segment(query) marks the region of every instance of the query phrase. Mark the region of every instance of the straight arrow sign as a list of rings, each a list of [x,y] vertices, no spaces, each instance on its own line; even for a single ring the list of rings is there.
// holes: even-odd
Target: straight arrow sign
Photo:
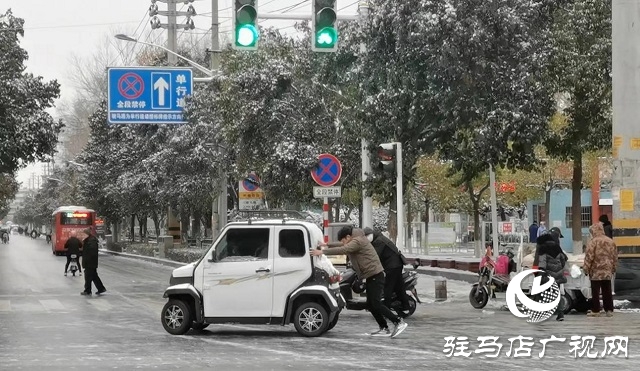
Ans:
[[[154,84],[153,88],[155,89],[153,90],[158,90],[158,104],[161,106],[165,106],[165,92],[169,89],[169,85],[167,81],[164,78],[160,77]]]

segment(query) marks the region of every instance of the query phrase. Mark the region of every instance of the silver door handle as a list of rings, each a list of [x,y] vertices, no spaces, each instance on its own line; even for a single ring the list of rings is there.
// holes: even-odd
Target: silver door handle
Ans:
[[[270,269],[268,268],[260,268],[255,271],[256,273],[263,272],[270,272]]]

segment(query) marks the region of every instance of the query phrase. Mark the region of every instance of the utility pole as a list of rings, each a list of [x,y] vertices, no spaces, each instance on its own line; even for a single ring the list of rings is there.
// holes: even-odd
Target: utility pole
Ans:
[[[176,10],[177,12],[176,1],[178,0],[168,0],[168,26],[167,30],[168,34],[167,48],[175,53],[177,50],[177,30],[176,25],[177,21]],[[178,61],[176,55],[168,53],[168,62],[170,66],[176,66]]]
[[[177,2],[191,3],[195,0],[156,0],[167,4],[167,10],[165,11],[159,10],[158,6],[154,0],[149,8],[150,23],[152,29],[156,29],[160,28],[167,29],[168,33],[167,48],[168,49],[175,53],[177,50],[177,33],[178,29],[194,29],[195,25],[191,17],[195,16],[196,12],[194,6],[189,4],[187,11],[177,11]],[[167,53],[168,62],[171,67],[177,65],[178,58],[175,54]],[[184,24],[177,24],[177,16],[185,16],[186,20]],[[161,23],[158,15],[167,17],[167,23]]]
[[[363,186],[362,197],[362,203],[361,228],[370,227],[368,228],[373,228],[372,212],[372,198],[367,196],[367,191]],[[371,174],[371,162],[368,147],[368,142],[365,138],[361,138],[361,153],[362,171],[361,178],[363,183],[367,180],[369,172]],[[358,11],[361,24],[363,24],[369,12],[369,4],[365,1],[363,1],[358,4]],[[366,44],[361,43],[360,48],[360,53],[366,53]]]

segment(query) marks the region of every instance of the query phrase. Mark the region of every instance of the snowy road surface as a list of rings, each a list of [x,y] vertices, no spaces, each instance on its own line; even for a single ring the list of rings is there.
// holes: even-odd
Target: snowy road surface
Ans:
[[[434,277],[421,275],[418,289],[425,302],[408,321],[409,328],[398,338],[370,338],[363,334],[375,328],[375,323],[368,312],[344,311],[336,328],[320,338],[301,338],[292,327],[213,325],[201,332],[191,332],[184,336],[171,336],[163,330],[159,318],[164,301],[162,296],[172,268],[122,257],[100,255],[99,273],[108,291],[103,297],[80,297],[84,277],[63,277],[65,258],[53,256],[44,241],[13,235],[10,244],[0,246],[0,370],[7,370],[131,370],[135,369],[246,370],[414,370],[429,369],[450,370],[491,368],[518,369],[530,367],[533,360],[537,370],[556,370],[563,368],[596,367],[600,370],[631,369],[640,359],[640,316],[636,313],[618,313],[612,318],[587,318],[583,315],[569,315],[565,322],[548,321],[541,324],[530,324],[501,309],[498,302],[491,303],[486,310],[475,310],[467,302],[469,284],[448,280],[449,300],[434,303]],[[605,351],[604,336],[628,336],[628,357],[610,355],[603,359],[589,359],[586,354],[575,359],[571,343],[571,336],[595,336],[593,347],[588,353]],[[468,357],[448,357],[449,351],[445,352],[445,337],[468,337],[470,352],[480,350],[478,336],[500,336],[497,342],[503,346],[497,359],[485,354],[475,352]],[[529,336],[534,343],[530,357],[513,357],[518,335]],[[545,355],[540,359],[541,341],[552,336],[565,337],[565,342],[548,343]],[[515,347],[508,357],[511,337]]]

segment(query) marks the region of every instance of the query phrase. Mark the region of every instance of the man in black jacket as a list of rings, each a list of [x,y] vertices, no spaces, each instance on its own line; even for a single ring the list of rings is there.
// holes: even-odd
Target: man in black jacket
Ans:
[[[385,272],[385,280],[384,297],[386,306],[391,308],[393,292],[402,304],[404,311],[409,310],[409,301],[404,287],[403,272],[403,263],[400,252],[395,244],[390,239],[386,237],[380,232],[367,227],[364,230],[367,237],[375,249],[379,257]]]
[[[93,282],[97,290],[97,294],[99,295],[107,291],[97,273],[98,263],[98,256],[99,244],[92,229],[87,227],[84,232],[87,236],[83,242],[83,257],[82,261],[85,272],[85,286],[84,291],[81,292],[81,295],[91,295],[91,286]]]
[[[68,268],[71,262],[71,255],[76,255],[78,269],[80,277],[82,274],[82,269],[80,263],[80,249],[82,245],[81,241],[76,237],[76,231],[72,229],[71,235],[65,243],[64,247],[66,251],[67,257],[67,261],[65,267],[64,275],[67,276]]]

